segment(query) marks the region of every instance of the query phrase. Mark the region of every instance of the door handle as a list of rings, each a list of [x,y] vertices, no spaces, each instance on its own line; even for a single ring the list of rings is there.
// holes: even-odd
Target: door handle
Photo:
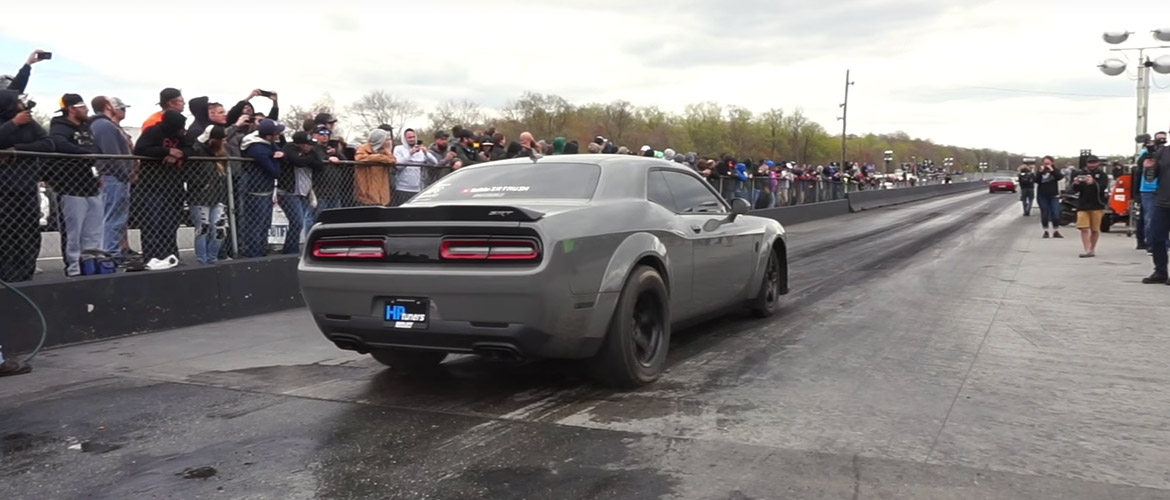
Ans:
[[[691,225],[690,227],[692,231],[696,233],[700,233],[702,230],[701,226],[697,225]]]

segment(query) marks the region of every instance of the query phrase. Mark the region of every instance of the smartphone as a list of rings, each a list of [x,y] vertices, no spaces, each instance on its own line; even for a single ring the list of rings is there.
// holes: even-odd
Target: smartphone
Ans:
[[[53,52],[41,52],[37,54],[37,59],[40,60],[48,60],[52,59],[53,54],[51,53]]]
[[[261,90],[260,91],[259,95],[262,97],[269,98],[272,96],[272,91]]]

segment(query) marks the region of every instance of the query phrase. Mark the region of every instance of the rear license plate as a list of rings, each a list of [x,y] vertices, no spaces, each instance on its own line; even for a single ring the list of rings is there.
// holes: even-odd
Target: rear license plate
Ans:
[[[405,329],[427,329],[429,318],[429,303],[428,299],[408,298],[389,298],[385,300],[384,313],[384,320],[390,323],[394,328]]]

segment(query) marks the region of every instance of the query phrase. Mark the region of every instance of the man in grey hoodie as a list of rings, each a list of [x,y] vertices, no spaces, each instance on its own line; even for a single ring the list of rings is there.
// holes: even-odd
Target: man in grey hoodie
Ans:
[[[391,197],[391,206],[401,206],[424,188],[422,181],[423,177],[422,170],[436,168],[439,160],[418,140],[415,130],[409,128],[404,130],[402,137],[402,143],[394,148],[393,153],[397,162],[395,174],[393,178],[394,188]],[[416,166],[421,164],[427,167]]]
[[[126,234],[129,216],[131,180],[133,160],[122,160],[104,159],[97,161],[97,167],[102,179],[101,195],[104,207],[102,249],[120,262],[128,256],[137,254],[127,246]],[[105,155],[130,155],[132,150],[131,141],[120,125],[129,107],[121,99],[98,96],[91,101],[92,110],[95,114],[90,117],[90,128],[98,153]]]

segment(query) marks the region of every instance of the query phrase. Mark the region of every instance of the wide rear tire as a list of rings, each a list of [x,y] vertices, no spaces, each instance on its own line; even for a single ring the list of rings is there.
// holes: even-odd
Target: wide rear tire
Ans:
[[[596,356],[589,361],[589,372],[596,382],[615,388],[633,389],[656,381],[664,372],[670,337],[670,309],[669,294],[664,281],[656,270],[647,266],[639,266],[632,271],[622,291],[613,315],[603,344]]]
[[[780,310],[780,297],[785,293],[781,265],[775,251],[771,251],[761,280],[760,288],[756,297],[749,306],[749,310],[758,318],[768,318]]]
[[[377,361],[391,368],[392,371],[400,373],[422,373],[433,372],[448,354],[444,352],[416,350],[387,348],[374,350],[369,354]]]

